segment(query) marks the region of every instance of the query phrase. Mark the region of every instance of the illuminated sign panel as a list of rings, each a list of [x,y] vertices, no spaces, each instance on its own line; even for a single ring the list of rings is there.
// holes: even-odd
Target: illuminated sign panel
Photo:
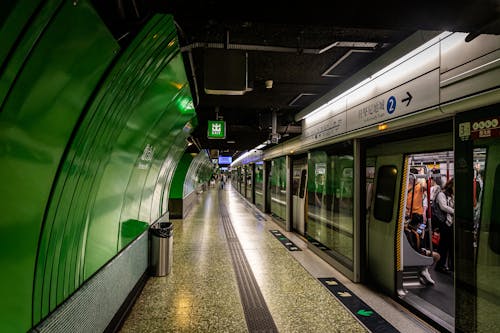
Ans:
[[[226,137],[225,128],[225,121],[213,121],[209,120],[208,123],[208,138],[211,139],[223,139]]]
[[[218,161],[219,164],[231,164],[232,162],[232,157],[230,156],[219,156]]]

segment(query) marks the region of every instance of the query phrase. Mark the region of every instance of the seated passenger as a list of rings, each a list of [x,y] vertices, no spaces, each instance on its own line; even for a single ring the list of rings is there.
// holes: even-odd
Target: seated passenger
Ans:
[[[410,220],[407,228],[405,228],[405,233],[408,240],[413,249],[419,253],[426,256],[433,256],[433,266],[440,258],[439,252],[433,251],[432,252],[424,247],[423,246],[422,236],[424,233],[425,226],[424,222],[419,225],[413,222],[415,220]],[[422,278],[428,283],[433,285],[435,282],[431,277],[427,266],[423,266],[419,273]]]

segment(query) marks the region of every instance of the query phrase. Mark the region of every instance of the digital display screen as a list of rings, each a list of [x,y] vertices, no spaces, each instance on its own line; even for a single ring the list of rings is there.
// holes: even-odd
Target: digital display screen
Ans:
[[[218,161],[219,164],[231,164],[232,162],[232,157],[230,156],[219,156]]]

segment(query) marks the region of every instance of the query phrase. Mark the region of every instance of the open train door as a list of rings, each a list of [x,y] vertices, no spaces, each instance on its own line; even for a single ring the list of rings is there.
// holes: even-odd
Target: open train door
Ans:
[[[303,236],[305,235],[305,211],[307,203],[306,198],[307,176],[307,156],[292,161],[292,226],[294,231]]]
[[[398,215],[398,202],[402,176],[403,162],[403,154],[383,155],[379,155],[375,146],[375,149],[367,151],[367,169],[372,169],[372,171],[367,170],[367,174],[371,173],[374,177],[371,198],[367,199],[371,202],[368,212],[367,224],[366,228],[367,232],[367,251],[366,255],[368,268],[368,274],[370,281],[383,288],[390,294],[394,294],[395,288],[395,276],[396,258],[395,253],[396,235]]]

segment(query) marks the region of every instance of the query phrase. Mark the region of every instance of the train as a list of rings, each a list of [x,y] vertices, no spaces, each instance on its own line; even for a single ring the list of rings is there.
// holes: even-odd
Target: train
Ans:
[[[440,330],[452,332],[491,332],[500,330],[500,210],[500,35],[480,35],[471,40],[463,32],[436,32],[411,36],[383,59],[368,66],[347,85],[334,89],[297,115],[295,120],[301,122],[302,134],[285,142],[252,149],[231,163],[232,183],[245,199],[270,216],[287,231],[293,232],[306,241],[306,246],[355,283],[366,284],[390,297]],[[430,186],[438,178],[443,185],[453,186],[454,212],[451,216],[451,244],[445,258],[447,271],[437,271],[431,253],[442,249],[430,240],[440,231],[438,223],[432,224]],[[429,251],[424,254],[411,246],[407,233],[412,218],[405,208],[414,203],[409,193],[415,181],[423,186],[421,241]],[[420,276],[421,269],[428,269],[433,280],[431,284]],[[441,225],[443,235],[446,227]]]

